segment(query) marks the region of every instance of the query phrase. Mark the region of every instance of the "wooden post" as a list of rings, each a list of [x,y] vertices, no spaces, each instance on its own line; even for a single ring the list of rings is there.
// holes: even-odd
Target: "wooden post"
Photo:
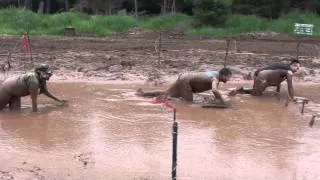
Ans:
[[[161,63],[161,58],[162,44],[162,34],[160,31],[159,40],[159,49],[158,62],[159,66]]]
[[[228,38],[226,41],[226,51],[224,63],[224,67],[226,67],[227,58],[228,56],[230,43],[230,39]]]
[[[316,116],[314,115],[312,115],[312,117],[309,123],[309,127],[312,127],[314,125]]]
[[[155,50],[158,55],[158,66],[160,66],[161,62],[161,53],[162,49],[161,51],[162,45],[162,34],[163,33],[159,32],[159,36],[155,42]]]
[[[301,43],[299,38],[299,36],[297,40],[296,51],[296,59],[299,60],[300,50],[300,43]]]
[[[303,101],[302,99],[302,103],[301,114],[305,113],[304,112],[305,104],[309,103],[308,102],[308,100],[304,99]]]
[[[11,65],[11,52],[8,52],[8,58],[7,63],[9,71],[10,70],[12,66]]]
[[[27,39],[29,46],[30,59],[31,63],[33,62],[32,53],[31,42],[30,41],[29,34],[30,33],[26,32]]]

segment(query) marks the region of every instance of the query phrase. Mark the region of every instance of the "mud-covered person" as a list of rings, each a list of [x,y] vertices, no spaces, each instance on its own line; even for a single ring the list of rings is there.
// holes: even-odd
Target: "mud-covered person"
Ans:
[[[46,82],[49,80],[52,75],[52,71],[50,67],[46,64],[42,64],[34,68],[34,72],[30,72],[20,76],[6,79],[2,84],[0,88],[0,111],[8,105],[9,105],[10,110],[21,110],[21,97],[30,95],[32,102],[32,109],[34,113],[38,111],[37,99],[39,94],[43,94],[52,99],[63,104],[67,101],[65,100],[61,100],[56,97],[49,92],[47,86]]]
[[[297,72],[300,68],[301,64],[299,60],[293,60],[288,64],[281,63],[279,64],[272,64],[263,68],[257,70],[254,74],[254,81],[253,88],[249,89],[246,89],[242,87],[230,92],[229,95],[242,94],[250,94],[254,96],[258,96],[262,95],[266,88],[271,86],[275,86],[276,88],[277,95],[279,96],[281,85],[282,82],[286,80],[287,84],[288,91],[288,95],[291,100],[296,100],[294,96],[293,83],[292,84],[293,73]]]
[[[211,90],[214,95],[216,103],[225,105],[226,103],[225,99],[222,96],[218,89],[219,82],[227,83],[232,75],[230,69],[226,68],[222,68],[219,72],[215,71],[202,72],[190,73],[186,73],[179,75],[178,79],[165,91],[160,91],[144,92],[141,88],[137,91],[136,95],[144,97],[154,97],[171,98],[169,97],[177,98],[181,98],[186,101],[193,102],[193,93],[200,93],[206,91]]]

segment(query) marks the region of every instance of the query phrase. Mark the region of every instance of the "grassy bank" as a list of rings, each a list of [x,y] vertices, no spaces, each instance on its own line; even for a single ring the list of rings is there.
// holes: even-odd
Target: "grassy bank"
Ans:
[[[130,16],[92,16],[85,14],[72,12],[49,15],[42,15],[28,11],[16,9],[4,9],[0,11],[0,34],[19,35],[23,32],[28,30],[33,35],[63,35],[64,27],[71,26],[75,27],[78,35],[85,36],[107,36],[114,33],[121,32],[125,32],[129,29],[135,27],[139,27],[146,30],[177,30],[185,33],[189,35],[214,36],[223,36],[232,35],[249,32],[268,31],[292,33],[293,29],[293,25],[295,22],[304,23],[310,23],[315,25],[314,33],[315,37],[320,35],[320,18],[318,15],[295,12],[290,13],[276,20],[269,21],[260,17],[252,16],[232,15],[225,24],[218,27],[207,27],[193,28],[191,25],[192,17],[182,14],[178,14],[136,19]]]
[[[250,32],[264,32],[268,31],[288,33],[293,33],[294,27],[294,23],[301,23],[314,24],[314,33],[313,31],[314,36],[320,36],[320,16],[312,13],[292,12],[277,19],[275,20],[268,20],[260,17],[254,16],[234,15],[229,18],[225,24],[218,27],[206,27],[187,29],[186,33],[190,35],[213,36],[226,36],[233,35]]]
[[[131,16],[91,16],[87,14],[71,12],[49,15],[43,15],[27,11],[16,9],[4,9],[0,11],[0,34],[18,35],[28,30],[32,35],[63,35],[64,28],[68,26],[72,26],[76,28],[77,34],[81,36],[105,36],[119,32],[125,32],[129,29],[135,27],[139,27],[152,30],[173,30],[179,22],[182,22],[190,17],[180,14],[171,15],[154,17],[155,18],[145,18],[137,19]]]

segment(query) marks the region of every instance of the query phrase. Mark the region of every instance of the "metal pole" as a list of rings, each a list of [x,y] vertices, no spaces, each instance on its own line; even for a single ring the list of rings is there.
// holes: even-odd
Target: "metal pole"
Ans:
[[[173,119],[174,119],[172,135],[173,135],[173,145],[172,162],[172,180],[176,180],[176,176],[177,160],[177,143],[178,127],[178,123],[176,121],[176,110],[174,107],[174,114]]]
[[[308,102],[307,100],[303,100],[302,103],[301,114],[305,113],[304,112],[305,104],[309,103]]]

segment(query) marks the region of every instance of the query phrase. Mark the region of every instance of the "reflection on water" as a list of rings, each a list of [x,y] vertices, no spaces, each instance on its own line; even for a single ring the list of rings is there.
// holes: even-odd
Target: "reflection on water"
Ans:
[[[4,171],[13,177],[34,178],[44,177],[48,179],[169,179],[171,175],[171,141],[172,111],[159,105],[150,104],[151,99],[145,99],[134,96],[134,92],[138,86],[134,85],[117,85],[61,83],[62,84],[51,84],[50,89],[59,96],[69,100],[68,106],[60,107],[51,100],[41,96],[39,113],[31,113],[30,100],[27,98],[23,99],[24,107],[22,112],[16,113],[4,112],[0,113],[0,161],[0,172]],[[317,124],[312,128],[307,127],[308,118],[299,114],[299,107],[294,105],[284,108],[284,100],[279,101],[270,94],[263,97],[238,96],[231,99],[232,107],[228,109],[203,109],[196,105],[187,105],[180,102],[175,103],[179,125],[178,146],[178,166],[177,173],[179,179],[314,179],[320,176],[318,165],[320,164],[319,139],[320,132]],[[42,168],[35,172],[35,167]],[[0,173],[0,179],[5,175]]]

